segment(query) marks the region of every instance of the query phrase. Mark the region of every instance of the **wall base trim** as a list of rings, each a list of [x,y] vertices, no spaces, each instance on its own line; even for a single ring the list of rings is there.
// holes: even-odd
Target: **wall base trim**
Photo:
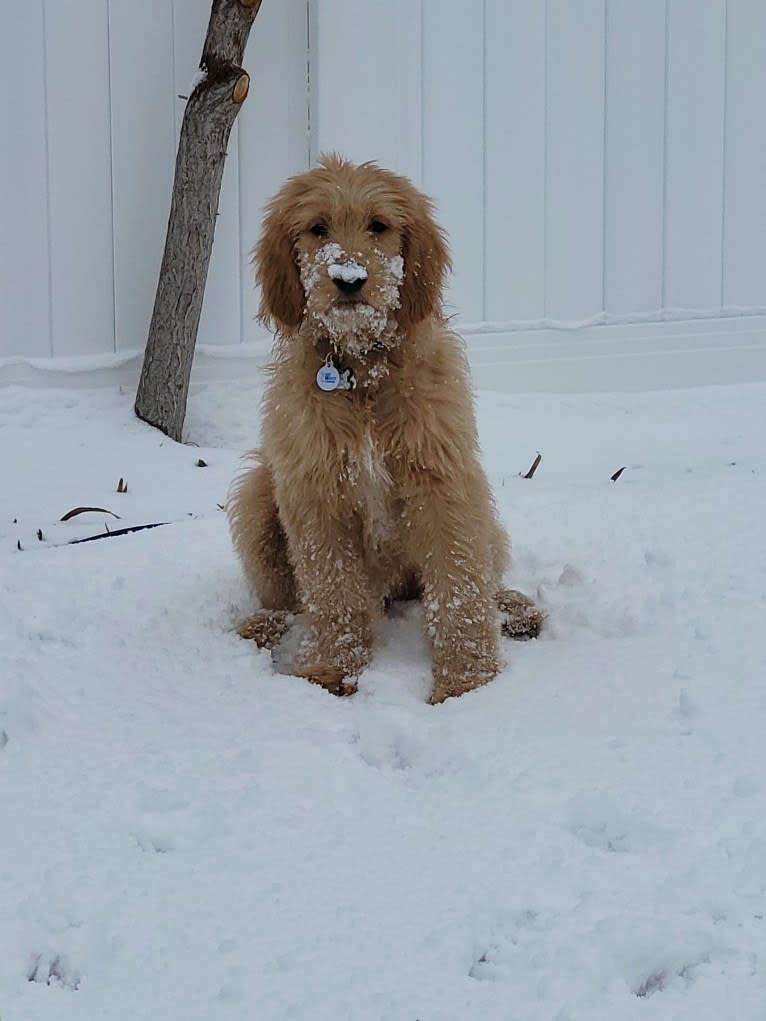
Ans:
[[[512,392],[629,392],[766,381],[766,315],[647,323],[591,324],[573,328],[551,327],[518,328],[494,324],[455,324],[465,340],[476,388]],[[120,355],[38,359],[9,358],[0,360],[0,385],[75,387],[114,385],[136,387],[143,357],[139,351]],[[267,360],[270,344],[266,338],[247,345],[197,347],[191,384],[220,380],[233,380],[258,376]]]

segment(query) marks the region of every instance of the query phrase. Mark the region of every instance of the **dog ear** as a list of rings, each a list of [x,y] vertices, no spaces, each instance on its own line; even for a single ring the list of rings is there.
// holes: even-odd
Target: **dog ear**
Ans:
[[[305,302],[305,294],[301,283],[289,225],[284,215],[282,198],[279,194],[267,207],[260,239],[253,252],[253,261],[256,271],[256,280],[261,289],[259,317],[268,328],[290,331],[301,323]]]
[[[405,227],[403,245],[404,275],[400,291],[400,304],[399,323],[403,330],[429,317],[442,315],[442,292],[445,276],[451,268],[451,261],[444,233],[434,220],[431,201],[416,191],[411,200],[412,208]]]

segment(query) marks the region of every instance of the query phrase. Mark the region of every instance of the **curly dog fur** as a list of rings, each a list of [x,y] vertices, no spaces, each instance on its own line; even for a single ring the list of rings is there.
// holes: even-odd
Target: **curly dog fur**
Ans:
[[[510,550],[480,460],[469,376],[461,341],[445,324],[441,292],[450,261],[445,237],[433,219],[431,202],[404,178],[372,164],[355,165],[333,154],[322,158],[317,168],[289,179],[268,206],[254,260],[262,293],[261,319],[276,331],[275,354],[264,402],[262,440],[249,469],[234,482],[227,506],[234,544],[263,610],[241,624],[240,633],[270,647],[284,635],[292,612],[305,612],[309,629],[297,659],[296,672],[338,694],[350,692],[371,657],[374,619],[392,599],[420,596],[433,663],[432,703],[461,694],[489,681],[500,670],[500,599],[506,633],[536,634],[541,620],[527,597],[500,589]],[[342,385],[326,393],[316,379],[324,366]]]

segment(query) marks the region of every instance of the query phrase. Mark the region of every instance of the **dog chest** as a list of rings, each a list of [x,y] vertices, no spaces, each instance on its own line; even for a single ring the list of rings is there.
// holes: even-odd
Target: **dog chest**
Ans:
[[[391,501],[392,479],[385,462],[385,453],[375,435],[373,425],[368,422],[359,430],[359,434],[343,451],[341,481],[353,508],[361,521],[366,540],[372,548],[378,548],[390,533],[391,525]]]

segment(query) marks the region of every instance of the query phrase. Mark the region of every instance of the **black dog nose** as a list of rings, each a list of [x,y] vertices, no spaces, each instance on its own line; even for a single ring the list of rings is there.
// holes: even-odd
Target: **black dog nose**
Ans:
[[[337,278],[333,281],[342,294],[350,296],[358,293],[362,288],[365,282],[365,278],[349,279]]]
[[[328,274],[342,294],[349,297],[357,295],[361,290],[368,277],[367,269],[353,259],[342,262],[332,262],[328,267]]]

